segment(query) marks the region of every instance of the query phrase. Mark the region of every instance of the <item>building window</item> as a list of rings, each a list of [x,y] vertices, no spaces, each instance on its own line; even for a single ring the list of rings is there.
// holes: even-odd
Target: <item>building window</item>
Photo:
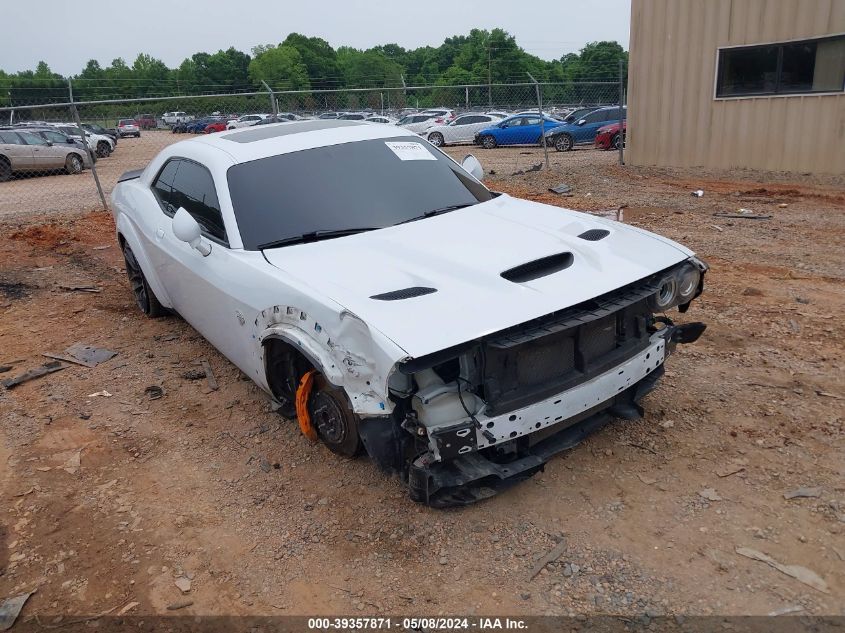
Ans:
[[[729,97],[786,94],[805,94],[823,92],[837,92],[845,90],[845,35],[827,38],[754,46],[726,48],[718,51],[717,97]]]

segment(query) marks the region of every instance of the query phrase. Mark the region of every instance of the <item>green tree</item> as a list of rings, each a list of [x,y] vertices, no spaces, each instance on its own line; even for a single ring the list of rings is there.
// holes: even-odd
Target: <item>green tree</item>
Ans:
[[[248,68],[249,77],[255,84],[265,81],[275,89],[286,90],[304,90],[311,89],[307,69],[298,50],[292,46],[280,45],[266,51],[251,61]]]
[[[315,37],[309,37],[296,33],[292,33],[283,41],[282,46],[288,46],[297,50],[307,71],[311,87],[315,89],[330,89],[341,87],[343,78],[336,51],[323,39]]]

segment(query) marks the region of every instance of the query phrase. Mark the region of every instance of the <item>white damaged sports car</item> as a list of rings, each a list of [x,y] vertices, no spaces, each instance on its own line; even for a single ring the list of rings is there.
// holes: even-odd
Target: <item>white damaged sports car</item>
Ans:
[[[672,307],[684,312],[702,291],[706,267],[690,250],[668,239],[623,224],[491,192],[480,182],[482,167],[471,155],[460,165],[418,136],[396,127],[348,121],[320,120],[254,127],[181,141],[164,149],[145,169],[122,176],[112,195],[117,234],[137,304],[150,318],[176,311],[275,400],[287,417],[297,417],[304,435],[347,457],[365,451],[384,469],[401,473],[414,499],[438,506],[465,504],[490,495],[541,470],[551,456],[574,445],[614,417],[633,418],[643,414],[638,401],[654,387],[675,344],[694,342],[705,329],[703,323],[674,324],[666,314]]]

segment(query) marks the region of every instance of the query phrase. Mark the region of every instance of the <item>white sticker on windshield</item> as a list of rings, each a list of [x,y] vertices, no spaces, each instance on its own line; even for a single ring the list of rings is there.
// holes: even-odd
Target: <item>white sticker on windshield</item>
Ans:
[[[430,153],[421,143],[413,142],[392,142],[388,141],[384,143],[401,160],[405,161],[418,160],[437,160],[435,156]]]

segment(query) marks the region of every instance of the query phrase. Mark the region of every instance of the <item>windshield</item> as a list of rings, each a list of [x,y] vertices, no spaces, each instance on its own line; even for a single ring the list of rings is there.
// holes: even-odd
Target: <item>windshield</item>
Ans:
[[[119,125],[124,125],[122,126],[129,125],[133,125],[135,124],[135,120],[129,119],[119,120]]]
[[[430,212],[454,206],[465,206],[492,199],[493,195],[446,156],[415,137],[400,137],[348,143],[283,154],[236,165],[228,169],[228,182],[235,215],[245,250],[257,250],[258,245],[295,237],[306,233],[365,228],[383,228],[416,218]]]

